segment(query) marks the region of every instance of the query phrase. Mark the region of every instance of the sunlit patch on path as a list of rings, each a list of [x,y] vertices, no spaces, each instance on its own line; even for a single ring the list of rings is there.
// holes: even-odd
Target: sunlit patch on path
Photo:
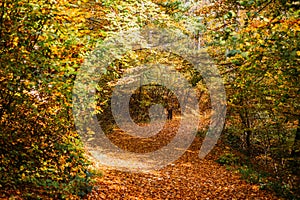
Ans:
[[[125,154],[121,155],[115,155],[103,154],[100,159],[104,159],[110,167],[102,165],[97,165],[97,168],[103,172],[103,177],[97,179],[94,190],[86,199],[269,199],[280,199],[272,194],[265,191],[259,190],[259,186],[249,184],[242,180],[238,174],[228,170],[215,162],[216,156],[221,149],[217,146],[205,159],[200,159],[198,156],[202,141],[201,137],[196,137],[189,149],[175,162],[168,165],[162,169],[155,171],[154,170],[148,171],[138,170],[139,168],[143,168],[147,165],[151,165],[151,161],[146,161],[141,157],[131,158],[129,163]],[[143,153],[158,148],[174,136],[178,121],[176,118],[175,120],[167,122],[166,126],[162,132],[151,138],[136,138],[117,130],[109,135],[110,139],[117,145],[126,150]],[[118,162],[122,162],[128,167],[128,171],[112,167],[114,163],[118,164]],[[135,167],[137,170],[131,170]],[[154,145],[146,145],[150,143]]]

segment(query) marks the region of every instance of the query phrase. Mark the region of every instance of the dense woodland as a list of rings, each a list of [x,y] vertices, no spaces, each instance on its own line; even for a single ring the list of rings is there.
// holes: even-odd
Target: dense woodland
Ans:
[[[226,91],[227,107],[226,122],[217,146],[208,156],[214,162],[206,161],[204,166],[218,166],[226,172],[235,173],[248,184],[261,191],[268,191],[278,198],[287,199],[300,199],[299,188],[300,141],[300,3],[295,0],[213,0],[209,1],[141,0],[81,0],[76,1],[70,0],[0,0],[0,198],[23,199],[111,199],[101,196],[101,187],[107,183],[98,181],[107,176],[110,180],[123,180],[124,175],[116,171],[104,173],[88,155],[75,127],[72,110],[72,95],[74,83],[79,69],[93,50],[118,32],[147,27],[167,28],[170,30],[179,31],[192,40],[197,48],[206,50],[220,71]],[[176,54],[156,49],[132,49],[110,64],[98,83],[96,95],[97,103],[95,113],[105,133],[123,148],[131,151],[144,152],[143,146],[125,143],[125,139],[115,134],[116,126],[111,110],[111,96],[115,85],[125,72],[138,66],[154,64],[173,65],[198,92],[200,113],[206,113],[198,130],[197,139],[202,140],[206,133],[211,109],[208,89],[202,76],[188,61]],[[150,84],[139,88],[130,98],[130,114],[136,123],[147,124],[150,118],[149,109],[154,103],[161,103],[168,112],[168,121],[174,121],[180,114],[179,101],[171,91],[162,86]],[[121,193],[113,199],[146,199],[146,196],[135,196],[136,190],[132,190],[131,197],[122,197],[121,190],[111,189],[111,193]],[[160,191],[162,196],[148,197],[150,199],[185,199],[187,196],[164,196],[164,192],[149,186],[148,190]],[[220,191],[219,199],[232,199],[225,191]],[[133,181],[145,175],[127,174]],[[182,192],[191,188],[181,188]],[[190,199],[202,199],[196,196]],[[171,194],[173,189],[166,190]]]

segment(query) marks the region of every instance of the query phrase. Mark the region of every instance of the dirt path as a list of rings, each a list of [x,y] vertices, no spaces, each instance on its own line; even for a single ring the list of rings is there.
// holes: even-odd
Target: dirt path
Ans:
[[[103,177],[97,179],[94,190],[87,198],[88,199],[166,199],[204,199],[206,200],[213,199],[280,199],[269,192],[259,190],[259,186],[249,184],[242,180],[238,174],[228,170],[214,161],[215,159],[214,152],[204,159],[199,159],[198,155],[201,144],[201,141],[197,136],[193,143],[180,159],[158,171],[142,172],[135,173],[133,172],[126,172],[102,166],[98,166],[104,173]],[[116,132],[109,137],[124,148],[131,149],[136,149],[140,152],[146,148],[142,142],[137,142],[135,138],[120,134]],[[159,135],[151,139],[161,142],[163,136]],[[215,147],[215,152],[221,151],[220,147]],[[168,137],[173,137],[169,135]]]

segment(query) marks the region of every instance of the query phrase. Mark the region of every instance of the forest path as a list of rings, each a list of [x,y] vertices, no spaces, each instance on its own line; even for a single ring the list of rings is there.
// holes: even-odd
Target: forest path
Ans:
[[[196,137],[194,141],[187,151],[176,161],[159,170],[146,172],[140,171],[141,172],[126,171],[103,166],[97,166],[103,172],[103,176],[97,179],[95,185],[94,189],[87,199],[153,199],[231,199],[280,199],[268,191],[260,190],[258,185],[250,184],[243,180],[238,173],[228,170],[214,161],[221,152],[222,154],[222,149],[218,144],[214,149],[205,159],[200,159],[198,156],[202,141],[201,137]],[[137,139],[126,134],[121,134],[116,131],[109,136],[112,141],[123,148],[132,151],[141,152],[151,150],[151,146],[145,146],[143,142],[136,142]],[[165,141],[169,141],[173,134],[159,134],[152,138],[161,144]],[[176,125],[177,121],[173,120],[172,122],[168,122],[166,130],[173,130]],[[164,141],[162,137],[166,137]]]

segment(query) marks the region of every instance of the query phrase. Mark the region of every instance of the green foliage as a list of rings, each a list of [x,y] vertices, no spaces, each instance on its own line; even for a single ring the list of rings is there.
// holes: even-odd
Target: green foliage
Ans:
[[[256,163],[251,163],[249,158],[245,158],[241,159],[242,158],[232,153],[226,153],[222,155],[215,161],[220,164],[225,165],[228,170],[231,170],[236,171],[240,173],[242,178],[248,182],[250,183],[259,185],[260,189],[269,190],[275,191],[279,196],[290,199],[297,199],[297,192],[295,187],[292,182],[287,182],[283,179],[279,180],[272,176],[272,174],[268,173],[263,170],[259,169],[255,164]]]
[[[281,196],[287,199],[295,200],[300,199],[297,196],[297,191],[292,191],[294,190],[290,185],[285,183],[283,185],[281,181],[271,181],[266,183],[265,183],[260,187],[263,189],[270,189],[274,191]]]
[[[297,193],[291,184],[286,182],[283,180],[278,180],[274,179],[271,175],[266,173],[263,171],[255,169],[252,165],[244,165],[240,167],[239,166],[238,170],[242,176],[242,178],[246,180],[247,182],[260,185],[260,189],[269,190],[275,191],[279,196],[289,199],[297,199]]]
[[[173,15],[177,13],[186,11],[187,8],[184,7],[182,1],[180,1],[174,0],[176,1],[170,0],[172,1],[154,1],[159,5],[160,5],[167,14]]]
[[[234,165],[238,164],[240,160],[238,156],[237,156],[232,153],[227,153],[219,157],[216,161],[221,164],[224,165]]]
[[[256,184],[262,184],[264,183],[264,179],[266,176],[266,174],[262,173],[261,173],[246,165],[242,166],[238,169],[240,173],[243,176],[241,177],[251,183]]]

